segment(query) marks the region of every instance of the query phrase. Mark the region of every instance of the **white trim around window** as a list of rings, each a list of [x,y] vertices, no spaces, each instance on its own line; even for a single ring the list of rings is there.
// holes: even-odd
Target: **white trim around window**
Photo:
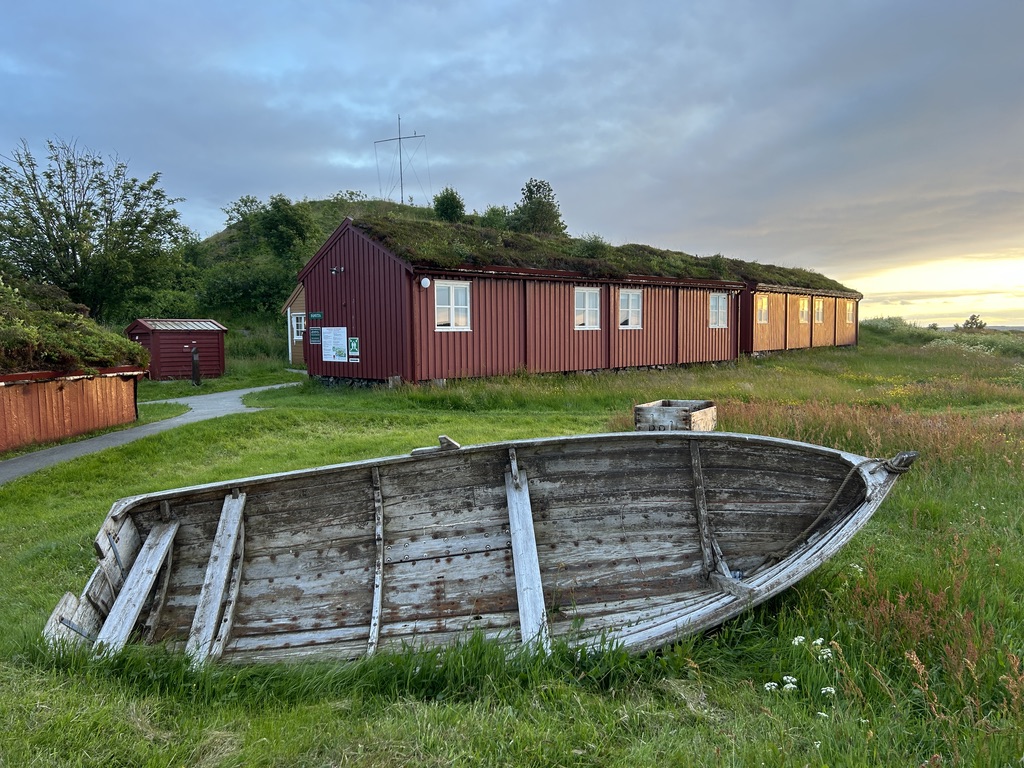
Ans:
[[[814,298],[814,322],[817,324],[823,324],[824,320],[824,299],[820,298]]]
[[[600,330],[600,288],[582,288],[576,287],[574,293],[574,329],[579,330]]]
[[[291,313],[292,333],[292,340],[298,342],[302,341],[304,332],[306,329],[306,317],[305,313]]]
[[[809,298],[798,298],[798,320],[800,324],[805,324],[809,323],[810,316],[809,307]]]
[[[643,290],[623,289],[619,293],[619,329],[626,330],[642,329],[643,299]]]
[[[854,324],[854,313],[855,303],[851,300],[846,300],[846,324]]]
[[[454,332],[471,331],[470,283],[461,281],[443,281],[439,280],[434,282],[435,292],[435,331]]]
[[[711,293],[709,299],[709,328],[728,328],[728,317],[729,295],[725,293]]]

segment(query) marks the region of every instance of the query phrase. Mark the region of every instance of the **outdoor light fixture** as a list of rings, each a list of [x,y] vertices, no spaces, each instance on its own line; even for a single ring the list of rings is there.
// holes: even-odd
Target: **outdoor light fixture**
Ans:
[[[421,287],[425,289],[429,287],[431,283],[430,279],[425,276],[421,278],[420,283]]]

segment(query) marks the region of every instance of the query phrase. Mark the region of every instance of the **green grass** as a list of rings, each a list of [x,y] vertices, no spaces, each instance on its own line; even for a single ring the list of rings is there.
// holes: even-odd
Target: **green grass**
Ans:
[[[716,366],[587,376],[527,376],[390,389],[324,389],[312,383],[251,395],[246,401],[267,410],[189,425],[0,486],[0,627],[0,766],[43,765],[539,765],[1017,765],[1024,753],[1024,411],[1024,360],[1009,341],[993,353],[933,342],[939,334],[903,326],[863,329],[861,347],[789,353]],[[560,647],[548,658],[506,652],[474,637],[458,649],[381,655],[365,662],[190,670],[181,658],[153,648],[135,648],[108,662],[48,652],[38,642],[39,629],[61,592],[80,590],[94,565],[91,542],[110,504],[119,496],[194,483],[404,452],[447,434],[465,444],[517,437],[632,429],[632,404],[668,397],[716,400],[722,429],[786,436],[878,456],[915,449],[922,455],[870,523],[839,556],[774,600],[703,636],[685,639],[659,653],[631,657],[615,649],[582,654]]]

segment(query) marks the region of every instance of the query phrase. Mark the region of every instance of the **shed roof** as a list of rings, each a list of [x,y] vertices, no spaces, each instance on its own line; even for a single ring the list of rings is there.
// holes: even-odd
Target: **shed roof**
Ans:
[[[126,333],[139,327],[157,331],[227,331],[226,327],[213,319],[163,319],[141,318],[133,322],[125,331]]]
[[[611,245],[594,236],[582,238],[514,233],[481,227],[471,223],[452,223],[392,216],[366,216],[344,222],[338,230],[350,225],[386,248],[397,257],[416,267],[434,269],[474,269],[484,271],[496,268],[515,268],[579,274],[596,279],[622,280],[637,276],[751,283],[782,286],[860,297],[858,293],[836,281],[812,270],[748,262],[719,255],[704,257],[639,244]]]

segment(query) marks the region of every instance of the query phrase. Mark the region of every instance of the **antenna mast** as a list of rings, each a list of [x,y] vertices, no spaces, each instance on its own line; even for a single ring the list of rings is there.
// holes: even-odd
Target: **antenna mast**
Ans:
[[[405,197],[404,194],[404,162],[402,152],[402,143],[403,139],[417,138],[418,139],[425,138],[425,134],[417,134],[416,132],[411,136],[402,136],[401,125],[401,117],[399,113],[398,118],[398,136],[383,140],[374,141],[375,146],[378,144],[394,141],[398,142],[399,163],[400,175],[400,203],[404,204]]]

